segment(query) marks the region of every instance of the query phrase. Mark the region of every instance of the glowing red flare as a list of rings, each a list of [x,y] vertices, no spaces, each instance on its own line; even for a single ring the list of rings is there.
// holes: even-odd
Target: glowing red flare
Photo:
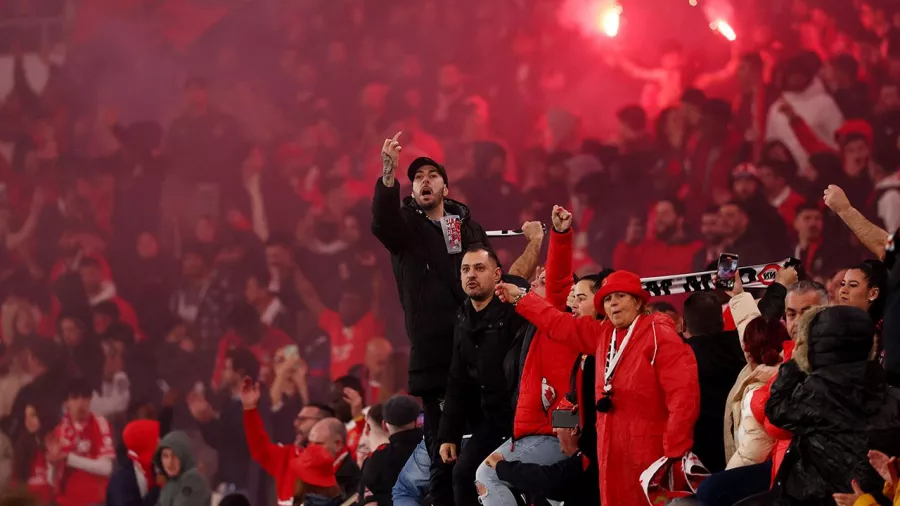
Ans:
[[[615,37],[618,33],[620,21],[620,15],[623,8],[619,5],[614,5],[611,7],[601,12],[599,23],[599,27],[608,37]]]
[[[711,24],[711,28],[718,31],[720,33],[728,40],[732,42],[736,40],[736,34],[732,27],[724,20],[719,19]]]

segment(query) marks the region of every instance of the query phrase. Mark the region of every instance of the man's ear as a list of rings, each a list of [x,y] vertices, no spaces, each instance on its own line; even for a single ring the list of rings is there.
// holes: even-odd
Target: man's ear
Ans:
[[[449,187],[445,185],[442,193],[444,197],[448,196],[449,192]]]
[[[381,425],[382,430],[385,432],[389,432],[388,429],[388,427],[385,421],[382,420]]]

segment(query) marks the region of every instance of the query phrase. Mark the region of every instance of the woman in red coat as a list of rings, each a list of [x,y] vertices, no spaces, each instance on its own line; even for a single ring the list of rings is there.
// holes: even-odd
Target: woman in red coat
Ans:
[[[525,295],[515,285],[503,284],[497,288],[501,299],[515,304],[518,312],[553,339],[567,343],[578,352],[595,354],[597,358],[596,396],[598,403],[597,429],[601,504],[637,506],[648,503],[639,483],[640,474],[662,456],[678,459],[691,449],[693,428],[699,413],[699,387],[696,361],[689,347],[679,337],[670,318],[660,314],[646,314],[650,296],[642,287],[638,275],[619,270],[606,278],[593,300],[599,315],[606,315],[606,320],[575,319],[553,307],[549,302],[533,294]]]

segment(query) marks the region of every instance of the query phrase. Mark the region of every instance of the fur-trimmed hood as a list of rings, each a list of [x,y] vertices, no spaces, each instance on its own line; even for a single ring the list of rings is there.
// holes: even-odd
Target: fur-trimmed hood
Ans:
[[[848,306],[819,306],[810,309],[802,315],[798,323],[795,345],[792,358],[807,375],[822,367],[866,361],[874,358],[874,340],[875,328],[868,314],[863,310]]]

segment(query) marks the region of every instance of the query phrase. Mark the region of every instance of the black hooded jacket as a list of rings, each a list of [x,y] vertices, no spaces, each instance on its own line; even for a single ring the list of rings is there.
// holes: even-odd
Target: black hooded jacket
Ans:
[[[882,368],[869,358],[873,345],[874,325],[865,311],[847,306],[811,309],[800,322],[793,358],[784,364],[771,388],[771,396],[764,411],[772,424],[793,432],[793,438],[777,476],[773,490],[777,498],[776,505],[834,505],[833,493],[851,493],[851,481],[857,479],[864,491],[880,497],[884,482],[869,464],[867,454],[870,449],[880,450],[889,455],[900,455],[900,395],[886,384]]]
[[[461,285],[459,272],[463,254],[448,254],[440,224],[433,223],[411,197],[406,197],[400,206],[400,190],[398,182],[388,189],[379,178],[376,184],[372,210],[373,215],[372,232],[390,252],[393,270],[405,317],[406,330],[411,343],[410,360],[409,393],[413,395],[442,394],[445,387],[452,354],[454,325],[457,311],[466,298]],[[489,243],[482,227],[470,219],[468,207],[458,202],[445,198],[445,213],[460,216],[461,226],[462,250],[475,243]]]

